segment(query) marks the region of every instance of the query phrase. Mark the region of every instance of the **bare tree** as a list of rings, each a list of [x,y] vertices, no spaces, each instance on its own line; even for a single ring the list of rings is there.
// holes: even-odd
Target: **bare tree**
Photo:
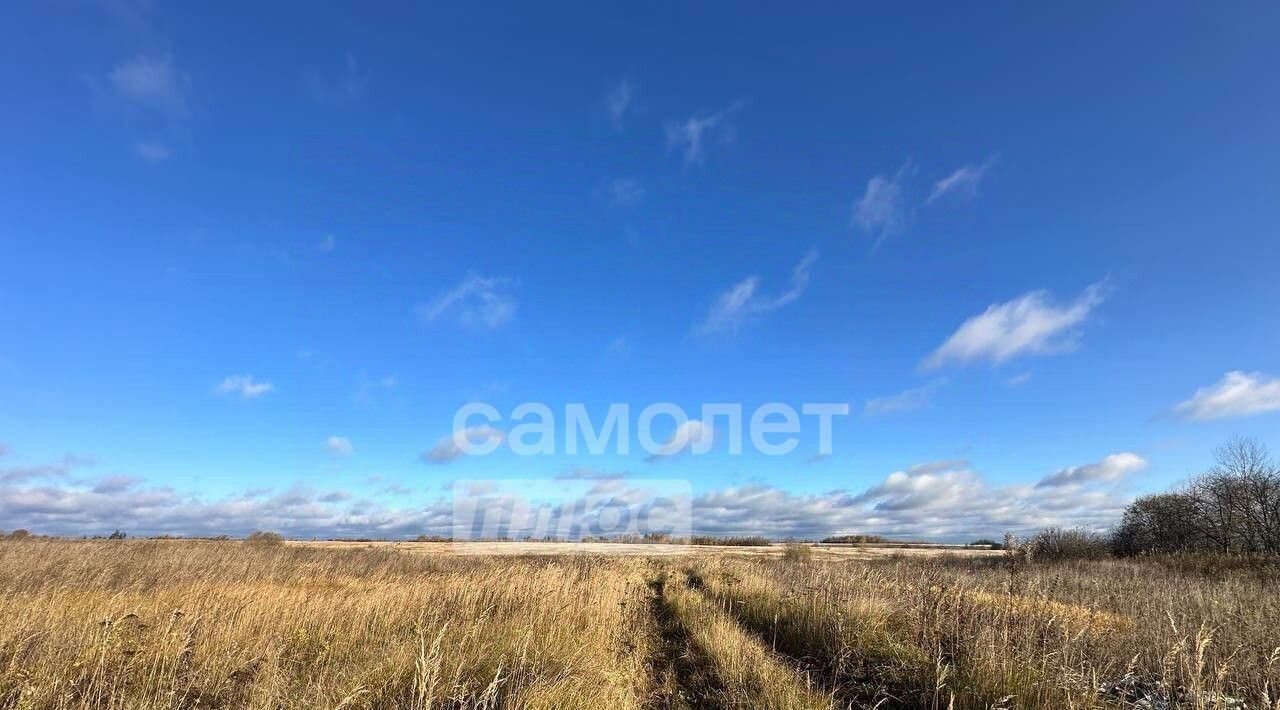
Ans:
[[[1112,536],[1113,549],[1122,554],[1192,550],[1252,554],[1280,554],[1280,469],[1262,444],[1253,439],[1235,438],[1215,451],[1215,465],[1189,483],[1183,491],[1140,498],[1130,505]]]

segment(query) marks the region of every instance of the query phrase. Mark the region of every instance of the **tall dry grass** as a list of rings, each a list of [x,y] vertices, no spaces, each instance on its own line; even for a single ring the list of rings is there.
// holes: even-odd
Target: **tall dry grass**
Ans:
[[[711,553],[680,558],[602,557],[484,557],[402,553],[388,547],[332,548],[222,541],[70,541],[30,539],[0,542],[0,709],[127,708],[653,708],[1124,708],[1280,708],[1280,600],[1272,571],[1264,565],[1196,564],[1191,561],[1090,561],[1057,564],[920,556],[866,560],[830,559],[798,551],[760,558]]]
[[[1272,581],[1245,573],[1222,576],[1178,572],[1152,562],[1092,561],[1062,564],[1003,567],[988,560],[906,558],[796,565],[745,559],[702,559],[689,569],[711,597],[739,621],[792,656],[818,666],[843,698],[853,703],[946,708],[1026,707],[1033,708],[1171,707],[1206,708],[1280,708],[1280,598]]]
[[[554,562],[454,560],[371,551],[336,552],[225,542],[66,542],[33,540],[0,545],[0,692],[0,708],[321,707],[376,708],[495,707],[560,708],[642,708],[648,683],[645,657],[652,638],[646,607],[646,573],[639,562],[567,559]]]
[[[713,677],[701,690],[706,703],[721,708],[788,708],[796,710],[830,710],[835,707],[831,697],[811,687],[809,680],[778,659],[759,640],[748,633],[730,617],[697,591],[691,589],[679,575],[662,582],[663,601],[670,609],[690,645],[688,653],[695,654]]]

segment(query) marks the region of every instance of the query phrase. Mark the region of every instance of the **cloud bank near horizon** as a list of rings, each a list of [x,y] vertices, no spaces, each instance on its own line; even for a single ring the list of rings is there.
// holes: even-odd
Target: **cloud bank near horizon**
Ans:
[[[896,471],[862,491],[836,490],[814,494],[797,493],[763,483],[696,492],[691,502],[695,534],[814,538],[828,535],[858,533],[944,541],[963,541],[1010,532],[1024,533],[1050,526],[1080,526],[1104,530],[1118,519],[1129,499],[1123,484],[1128,475],[1146,466],[1144,458],[1125,452],[1044,475],[1037,483],[997,486],[964,461],[931,462]],[[320,489],[301,482],[283,491],[262,488],[218,499],[150,484],[133,477],[78,478],[50,466],[48,475],[5,478],[0,469],[0,516],[8,530],[24,528],[40,534],[71,536],[104,534],[118,528],[132,535],[241,536],[258,529],[273,530],[295,538],[373,537],[395,539],[451,533],[453,502],[438,487],[397,485],[367,492]],[[632,505],[644,504],[644,479],[610,476],[610,493]]]

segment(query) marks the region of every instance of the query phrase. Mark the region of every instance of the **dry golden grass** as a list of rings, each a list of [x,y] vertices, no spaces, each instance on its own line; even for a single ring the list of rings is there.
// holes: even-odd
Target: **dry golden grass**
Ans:
[[[691,651],[701,658],[714,678],[703,691],[707,703],[721,708],[793,708],[797,710],[828,710],[834,707],[832,699],[812,689],[808,681],[778,659],[756,638],[750,635],[729,616],[701,594],[691,588],[680,578],[664,580],[662,596],[691,646]]]
[[[27,541],[0,545],[0,698],[0,707],[415,707],[641,708],[646,690],[646,579],[639,563],[595,559],[563,560],[551,565],[517,559],[494,563],[423,558],[373,551],[340,552],[221,543]]]
[[[1248,708],[1280,708],[1280,600],[1271,577],[1228,568],[1212,573],[1145,562],[1110,561],[1004,568],[998,560],[909,556],[862,559],[822,554],[727,555],[717,551],[681,557],[593,555],[523,557],[439,554],[380,546],[251,545],[233,541],[68,541],[32,539],[0,542],[0,708],[591,708],[919,708],[1078,708],[1135,707],[1098,688],[1129,677],[1130,698],[1166,696],[1197,710],[1230,707],[1227,697],[1248,702]]]
[[[746,627],[754,630],[793,657],[809,661],[846,702],[941,708],[1087,708],[1124,706],[1125,695],[1099,693],[1099,688],[1129,679],[1129,687],[1142,691],[1127,700],[1170,698],[1192,708],[1244,707],[1280,708],[1280,598],[1273,591],[1274,581],[1240,574],[1223,578],[1170,572],[1153,563],[1110,561],[1006,568],[980,560],[900,558],[856,563],[782,564],[750,560],[702,559],[689,566],[691,575]]]

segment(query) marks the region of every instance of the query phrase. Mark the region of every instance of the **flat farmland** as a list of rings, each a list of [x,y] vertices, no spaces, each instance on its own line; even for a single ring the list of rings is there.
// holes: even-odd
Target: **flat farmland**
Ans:
[[[0,708],[580,708],[584,709],[793,708],[1275,708],[1280,674],[1279,602],[1271,578],[1247,569],[1204,570],[1156,560],[1028,564],[986,554],[944,555],[881,549],[780,547],[664,549],[662,545],[564,546],[548,543],[334,543],[250,544],[238,541],[112,541],[28,539],[0,543]]]
[[[660,557],[683,555],[712,555],[777,557],[784,553],[786,545],[778,544],[765,546],[727,545],[645,544],[598,542],[538,542],[516,541],[487,542],[482,541],[440,542],[348,541],[289,541],[288,545],[339,550],[362,549],[390,549],[414,554],[479,556],[546,556],[581,555]],[[966,556],[999,556],[999,551],[959,546],[923,545],[889,547],[883,546],[824,545],[809,545],[813,556],[839,558],[867,558],[897,555],[932,556],[943,554]]]

